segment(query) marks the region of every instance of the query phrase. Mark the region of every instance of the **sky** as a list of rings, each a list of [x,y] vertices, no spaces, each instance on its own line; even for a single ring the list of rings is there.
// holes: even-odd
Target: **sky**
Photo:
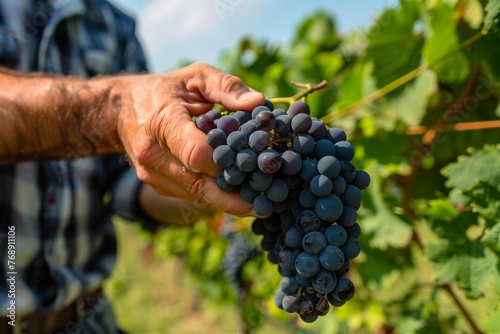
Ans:
[[[110,0],[119,8],[137,19],[137,34],[145,50],[152,73],[173,70],[181,60],[202,61],[216,65],[222,51],[233,49],[242,36],[248,35],[277,44],[286,45],[303,18],[319,9],[323,9],[332,14],[342,35],[356,28],[367,28],[385,7],[395,4],[396,0],[353,0],[349,1],[335,0],[300,1],[295,0]]]

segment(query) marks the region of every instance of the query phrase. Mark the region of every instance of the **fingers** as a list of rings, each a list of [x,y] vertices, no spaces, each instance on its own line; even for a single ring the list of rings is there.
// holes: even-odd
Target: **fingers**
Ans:
[[[132,161],[138,178],[143,182],[152,186],[159,195],[166,196],[173,196],[184,199],[191,199],[192,195],[183,187],[177,183],[172,175],[166,174],[168,170],[174,170],[176,169],[169,166],[176,160],[169,151],[164,151],[155,146],[143,146],[139,150],[137,156],[132,156],[130,157]],[[161,155],[157,155],[160,150]],[[176,170],[180,170],[179,166]]]
[[[206,202],[215,207],[229,214],[240,216],[256,216],[251,204],[245,202],[240,196],[238,191],[226,192],[221,190],[217,185],[214,179],[208,177],[203,185],[203,197]]]
[[[152,147],[148,149],[155,150],[155,154],[162,155],[164,150],[170,150],[176,158],[177,158],[190,170],[194,172],[202,172],[216,177],[220,169],[213,161],[212,156],[213,149],[208,144],[206,140],[206,135],[198,129],[185,108],[179,104],[173,104],[147,121],[145,127],[146,133],[153,141],[158,143],[158,148]]]
[[[158,129],[163,129],[162,139],[175,156],[190,170],[196,172],[205,172],[215,177],[219,169],[212,160],[212,149],[206,142],[206,135],[198,130],[191,119],[191,115],[195,115],[202,111],[206,112],[212,103],[219,103],[231,110],[251,110],[255,107],[264,103],[264,96],[248,87],[237,77],[221,72],[206,64],[198,63],[186,68],[175,75],[181,76],[180,81],[185,82],[187,94],[182,102],[169,104],[168,111],[162,114],[168,119],[163,119],[164,126]],[[197,95],[199,99],[198,103],[195,102]]]
[[[219,103],[231,110],[251,110],[255,107],[264,103],[264,96],[245,85],[239,78],[219,71],[209,65],[198,63],[166,75],[162,76],[155,93],[161,93],[167,103],[158,103],[150,99],[138,105],[149,110],[143,124],[141,135],[135,137],[134,143],[129,143],[134,147],[138,174],[140,179],[154,187],[159,194],[173,196],[202,203],[207,203],[225,212],[240,216],[255,215],[251,205],[245,202],[237,192],[223,192],[217,185],[214,178],[222,170],[212,160],[213,149],[208,145],[205,134],[196,127],[191,117],[206,112],[212,108],[214,103]]]
[[[263,104],[265,99],[263,94],[252,89],[245,85],[243,81],[237,77],[220,71],[206,64],[200,63],[191,65],[198,75],[190,77],[193,78],[187,82],[188,90],[198,90],[204,99],[213,103],[218,103],[223,105],[230,110],[251,110],[257,106]]]
[[[217,185],[214,178],[208,175],[200,173],[195,173],[190,171],[168,151],[164,151],[157,147],[153,147],[148,155],[158,156],[158,150],[162,151],[161,159],[153,164],[146,163],[136,168],[138,177],[144,182],[152,186],[156,192],[164,196],[170,196],[193,201],[200,204],[207,203],[221,210],[230,214],[241,216],[255,215],[251,205],[247,203],[240,197],[238,192],[223,192]]]

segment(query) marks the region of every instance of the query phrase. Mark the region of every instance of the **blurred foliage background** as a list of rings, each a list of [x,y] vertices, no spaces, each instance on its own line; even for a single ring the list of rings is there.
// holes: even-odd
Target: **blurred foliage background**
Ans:
[[[220,229],[230,217],[221,216],[211,221],[198,222],[193,228],[169,228],[156,235],[137,240],[132,236],[138,232],[119,223],[121,254],[116,273],[107,283],[107,291],[114,301],[120,324],[133,333],[500,333],[500,118],[499,98],[500,72],[500,0],[401,0],[399,4],[389,7],[366,29],[339,36],[332,16],[324,12],[313,13],[302,21],[289,45],[274,45],[247,36],[222,56],[218,67],[240,77],[250,86],[265,93],[268,98],[291,96],[297,92],[290,80],[314,84],[326,79],[329,87],[308,96],[312,114],[331,126],[343,127],[356,149],[355,166],[370,173],[373,182],[364,193],[358,221],[362,228],[361,255],[353,261],[349,276],[357,287],[355,298],[312,324],[306,324],[275,307],[271,301],[281,276],[261,251],[242,270],[243,290],[238,292],[225,276],[222,263],[231,240]],[[234,234],[243,236],[258,247],[259,239],[248,230],[252,219],[237,219]]]

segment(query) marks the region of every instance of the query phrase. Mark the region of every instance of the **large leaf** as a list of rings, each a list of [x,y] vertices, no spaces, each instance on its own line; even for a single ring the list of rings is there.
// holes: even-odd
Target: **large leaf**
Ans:
[[[483,242],[483,244],[490,248],[495,252],[496,252],[497,256],[500,256],[500,218],[497,223],[490,229],[487,230],[484,236],[481,241]]]
[[[289,55],[293,67],[300,68],[301,76],[294,76],[294,80],[304,80],[307,82],[314,80],[320,81],[324,79],[330,79],[337,69],[337,64],[335,64],[333,74],[329,65],[325,69],[324,57],[321,62],[317,56],[324,53],[331,53],[337,48],[340,43],[340,39],[336,31],[333,18],[321,11],[306,18],[300,26],[292,43]],[[333,59],[337,63],[339,59]]]
[[[500,63],[498,60],[498,56],[500,53],[500,43],[498,43],[498,34],[489,34],[484,36],[475,43],[475,51],[473,56],[480,62],[486,61],[489,68],[486,72],[492,71],[496,78],[500,77]],[[482,90],[491,93],[495,93],[495,87],[490,84],[484,89]],[[495,80],[494,76],[490,75],[489,77],[489,81]]]
[[[388,104],[386,111],[388,115],[393,115],[397,118],[403,120],[406,125],[413,126],[419,125],[426,111],[429,98],[437,89],[437,80],[436,75],[432,72],[428,71],[416,78],[414,84],[406,88],[402,94]]]
[[[441,171],[448,178],[446,186],[456,188],[461,191],[466,191],[470,190],[481,181],[499,191],[500,191],[500,145],[488,145],[480,150],[470,150],[470,155],[459,157],[458,161],[450,164]]]
[[[494,253],[477,242],[465,245],[456,243],[449,240],[444,240],[437,244],[432,244],[428,246],[427,253],[434,265],[436,272],[436,278],[439,283],[450,282],[456,282],[458,286],[466,291],[469,298],[477,298],[481,296],[485,289],[498,280],[499,273],[497,268],[498,262],[498,258]]]
[[[488,2],[485,8],[486,14],[485,18],[484,19],[484,30],[488,32],[489,30],[498,32],[499,29],[498,24],[499,26],[500,14],[500,0],[488,0]]]
[[[455,192],[468,199],[468,204],[472,207],[474,211],[478,212],[489,221],[494,221],[500,217],[500,191],[495,187],[489,184],[482,180],[480,180],[475,186],[472,190],[460,193],[459,190]]]
[[[484,11],[482,6],[479,0],[468,0],[466,3],[464,11],[464,21],[465,21],[472,27],[470,28],[476,29],[480,28],[483,23],[484,15]]]
[[[447,185],[455,188],[450,194],[451,200],[456,204],[461,204],[471,206],[472,210],[480,214],[483,218],[485,223],[484,230],[484,235],[481,240],[482,244],[500,255],[500,168],[497,167],[500,160],[500,145],[488,145],[480,150],[470,150],[470,156],[461,156],[458,161],[449,165],[443,169],[443,174],[448,177]]]
[[[340,43],[340,39],[336,32],[335,25],[333,18],[324,12],[320,11],[306,18],[301,24],[297,31],[296,35],[292,44],[296,45],[304,42],[308,42],[316,45],[323,50],[334,50]]]
[[[453,6],[445,3],[440,3],[429,10],[430,22],[432,30],[431,35],[426,42],[424,48],[424,55],[427,62],[429,63],[439,59],[454,49],[461,43],[457,31],[458,18],[455,14],[455,10]],[[434,71],[438,74],[438,77],[441,82],[453,83],[455,82],[459,83],[465,80],[468,76],[470,72],[470,63],[465,55],[462,51],[457,53],[433,67]]]
[[[420,57],[423,40],[421,36],[414,33],[414,25],[417,18],[417,11],[412,5],[395,9],[389,9],[384,12],[376,22],[374,26],[369,33],[369,45],[366,54],[366,58],[374,62],[373,75],[379,88],[385,86],[419,66],[421,57]],[[394,96],[403,91],[402,86],[388,96]]]
[[[498,304],[497,308],[489,314],[487,319],[485,323],[485,328],[487,331],[487,333],[500,333],[500,320],[499,322],[500,316],[500,304]]]
[[[454,241],[454,244],[466,244],[468,241],[466,234],[466,232],[472,222],[477,221],[477,215],[471,212],[460,212],[455,207],[448,199],[437,199],[428,201],[428,206],[421,211],[421,215],[428,220],[429,223],[432,227],[434,232],[441,238]]]
[[[427,219],[433,230],[441,239],[436,243],[426,245],[426,255],[433,264],[436,272],[436,278],[438,282],[455,282],[467,292],[469,298],[477,298],[481,296],[485,289],[498,280],[498,257],[490,248],[486,248],[480,241],[471,241],[467,234],[471,225],[477,224],[478,219],[477,214],[469,211],[458,211],[448,199],[430,200],[428,208],[422,211],[422,215]],[[483,243],[496,243],[495,235],[491,235],[487,241],[482,240]]]
[[[357,62],[339,84],[338,86],[339,92],[339,102],[335,106],[336,109],[341,109],[361,99],[373,90],[373,81],[369,74],[369,66],[365,63],[361,62]]]
[[[373,206],[374,212],[363,219],[362,225],[363,231],[369,235],[370,241],[370,246],[384,250],[388,247],[403,248],[409,244],[412,234],[412,228],[408,221],[404,221],[403,216],[396,215],[380,195],[382,192],[382,188],[380,170],[380,166],[376,166],[369,170],[371,177],[371,183],[368,189],[369,201]]]
[[[381,290],[383,278],[395,271],[401,272],[403,268],[411,266],[411,262],[407,260],[412,257],[411,256],[408,248],[404,250],[391,248],[382,251],[365,244],[364,240],[361,240],[363,252],[366,253],[367,261],[358,263],[356,269],[365,284],[369,286],[373,289]]]

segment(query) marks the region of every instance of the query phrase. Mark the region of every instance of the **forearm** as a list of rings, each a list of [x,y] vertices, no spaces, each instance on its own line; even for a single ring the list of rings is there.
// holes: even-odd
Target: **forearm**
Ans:
[[[0,139],[0,163],[13,163],[25,160],[42,159],[76,158],[96,154],[102,154],[123,151],[117,132],[116,106],[119,102],[113,91],[115,81],[111,78],[106,78],[87,80],[58,76],[39,74],[23,74],[0,68]]]

